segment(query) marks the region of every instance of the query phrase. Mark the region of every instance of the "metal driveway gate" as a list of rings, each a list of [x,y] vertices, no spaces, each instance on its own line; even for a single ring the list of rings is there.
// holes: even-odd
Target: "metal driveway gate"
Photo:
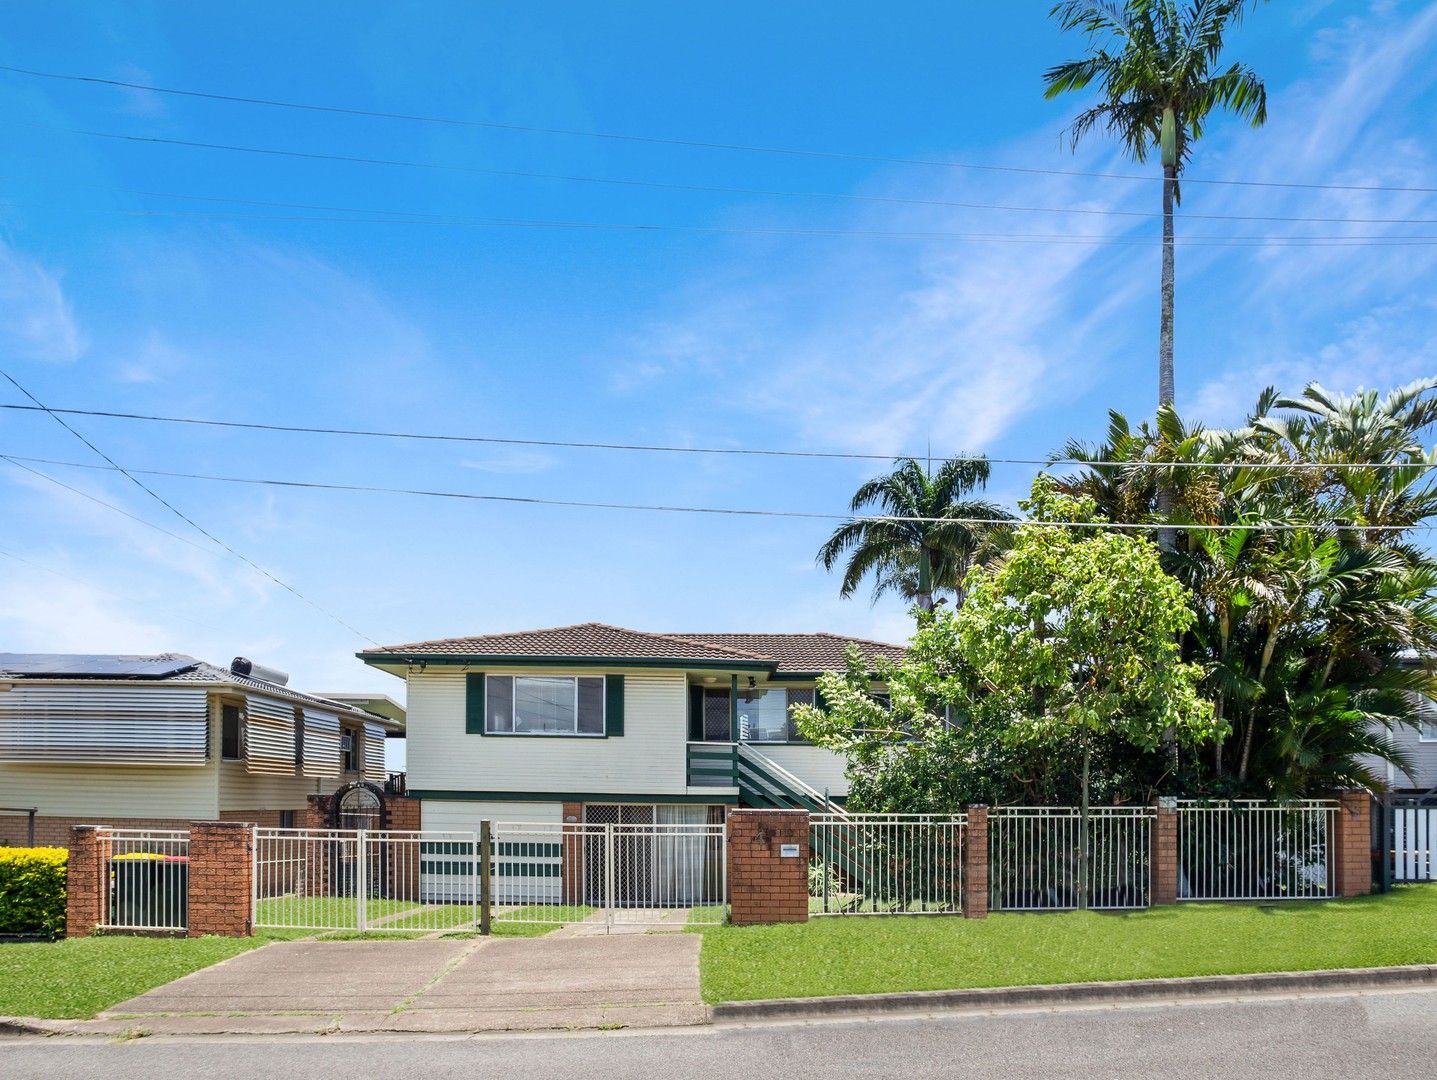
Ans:
[[[485,823],[489,830],[489,873],[484,873],[485,838],[482,832],[256,828],[254,832],[253,923],[256,927],[395,932],[473,931],[481,928],[486,877],[491,918],[497,922],[561,924],[599,917],[605,926],[617,923],[720,923],[726,914],[726,855],[723,824],[649,824]]]
[[[492,894],[496,922],[560,923],[597,919],[605,925],[670,923],[719,924],[726,916],[726,850],[724,825],[706,823],[630,823],[620,822],[500,822],[493,825],[494,856]]]
[[[457,832],[345,829],[317,830],[258,828],[254,830],[253,921],[256,927],[373,932],[424,932],[479,928],[478,839],[475,833]]]

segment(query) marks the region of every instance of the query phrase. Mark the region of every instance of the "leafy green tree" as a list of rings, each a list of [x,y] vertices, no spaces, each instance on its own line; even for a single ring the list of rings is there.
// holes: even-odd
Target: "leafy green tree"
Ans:
[[[1266,119],[1266,87],[1251,68],[1238,64],[1219,67],[1226,31],[1240,22],[1252,0],[1065,0],[1050,11],[1063,30],[1086,34],[1090,48],[1087,56],[1052,67],[1044,75],[1047,99],[1100,84],[1100,100],[1075,118],[1068,132],[1074,145],[1096,127],[1116,135],[1133,161],[1142,164],[1155,149],[1161,158],[1163,230],[1158,404],[1173,403],[1174,206],[1181,198],[1179,178],[1213,110],[1228,110],[1258,128]]]
[[[1437,692],[1431,663],[1412,659],[1437,655],[1437,564],[1407,530],[1431,520],[1437,505],[1430,464],[1437,460],[1421,439],[1437,418],[1437,379],[1428,379],[1383,395],[1370,391],[1340,396],[1313,384],[1295,398],[1267,389],[1244,425],[1224,432],[1187,425],[1171,410],[1160,411],[1157,427],[1135,426],[1114,413],[1105,442],[1093,448],[1070,442],[1062,455],[1090,462],[1089,468],[1060,482],[1065,492],[1092,497],[1115,522],[1153,521],[1154,493],[1165,484],[1175,493],[1170,519],[1178,523],[1179,541],[1164,565],[1191,590],[1195,622],[1182,641],[1184,658],[1204,666],[1203,692],[1230,733],[1211,744],[1211,757],[1186,772],[1191,785],[1220,794],[1272,796],[1312,794],[1335,785],[1384,786],[1370,763],[1385,760],[1406,771],[1411,765],[1392,738],[1394,730],[1417,725],[1417,702]],[[1173,462],[1207,466],[1184,470]]]
[[[947,460],[931,475],[916,459],[898,459],[892,472],[861,484],[849,506],[855,516],[875,507],[879,513],[859,516],[838,526],[820,549],[816,560],[829,571],[844,563],[841,596],[851,597],[870,574],[875,577],[877,594],[892,590],[913,600],[924,612],[933,610],[935,590],[951,590],[962,604],[962,581],[969,568],[984,555],[987,537],[1010,516],[995,503],[966,496],[986,486],[991,470],[986,458]]]
[[[1169,735],[1181,746],[1210,740],[1221,731],[1210,704],[1198,695],[1202,669],[1180,660],[1177,639],[1195,621],[1187,589],[1163,571],[1156,548],[1146,539],[1117,532],[1058,527],[1040,522],[1092,520],[1097,510],[1090,501],[1061,495],[1052,481],[1040,476],[1028,506],[1037,521],[1020,526],[1003,561],[993,569],[975,569],[968,579],[968,601],[955,617],[960,657],[986,689],[982,707],[1010,717],[1009,740],[1042,746],[1076,741],[1081,749],[1082,816],[1079,837],[1079,897],[1085,902],[1092,746],[1096,736],[1114,737],[1146,750],[1156,750]]]

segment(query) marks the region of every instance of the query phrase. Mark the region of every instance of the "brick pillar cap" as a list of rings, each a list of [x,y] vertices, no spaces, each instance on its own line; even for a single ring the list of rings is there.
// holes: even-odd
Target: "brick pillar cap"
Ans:
[[[1176,809],[1178,801],[1177,796],[1157,796],[1154,802],[1156,807],[1160,809]]]
[[[252,826],[250,822],[240,821],[193,821],[189,823],[191,828],[202,828],[211,829],[215,828],[234,829],[242,829],[249,830]]]
[[[974,809],[982,809],[984,810],[989,809],[989,805],[985,803],[975,803],[971,804],[968,804],[967,809],[973,810]]]

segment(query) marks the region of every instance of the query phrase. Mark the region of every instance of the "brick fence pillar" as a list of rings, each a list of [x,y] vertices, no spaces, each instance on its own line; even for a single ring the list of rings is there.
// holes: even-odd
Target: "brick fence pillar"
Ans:
[[[388,842],[386,857],[387,895],[396,899],[415,901],[420,900],[421,858],[421,845],[417,837]],[[418,832],[421,828],[421,801],[400,796],[386,799],[389,816],[389,829],[400,832]]]
[[[89,937],[105,919],[109,890],[109,833],[101,826],[72,826],[69,831],[69,853],[66,884],[66,937]]]
[[[1176,799],[1171,797],[1159,797],[1155,803],[1155,815],[1150,856],[1151,883],[1150,888],[1150,905],[1169,905],[1177,903],[1178,877],[1178,824]]]
[[[727,830],[727,860],[732,923],[739,925],[807,921],[809,913],[808,875],[809,859],[809,814],[803,810],[765,810],[737,809],[729,812]]]
[[[190,825],[188,936],[216,935],[241,937],[251,935],[253,855],[251,826],[241,822],[195,822]]]
[[[577,905],[585,902],[585,843],[583,823],[583,804],[576,802],[567,802],[562,805],[561,848],[560,852],[561,902],[567,905]]]
[[[1334,831],[1329,848],[1329,857],[1332,867],[1330,873],[1333,896],[1352,897],[1366,895],[1371,891],[1373,878],[1372,870],[1371,795],[1364,790],[1338,792],[1337,799],[1338,805],[1332,826]]]
[[[963,873],[962,908],[964,917],[979,919],[987,917],[989,904],[989,860],[988,807],[984,805],[971,805],[967,807],[963,854]]]

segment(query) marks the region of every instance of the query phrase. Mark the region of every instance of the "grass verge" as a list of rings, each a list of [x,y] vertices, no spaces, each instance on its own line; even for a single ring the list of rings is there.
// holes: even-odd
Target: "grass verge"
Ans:
[[[821,917],[804,924],[704,928],[701,967],[703,994],[709,1002],[909,991],[1437,963],[1437,886],[1404,886],[1390,894],[1342,901],[1271,904],[1184,904],[1129,913],[994,914],[982,921],[946,916]]]
[[[294,935],[265,933],[251,938],[202,937],[193,939],[110,936],[68,939],[50,943],[0,944],[0,1015],[52,1018],[88,1018],[105,1009],[175,979],[261,945]]]

